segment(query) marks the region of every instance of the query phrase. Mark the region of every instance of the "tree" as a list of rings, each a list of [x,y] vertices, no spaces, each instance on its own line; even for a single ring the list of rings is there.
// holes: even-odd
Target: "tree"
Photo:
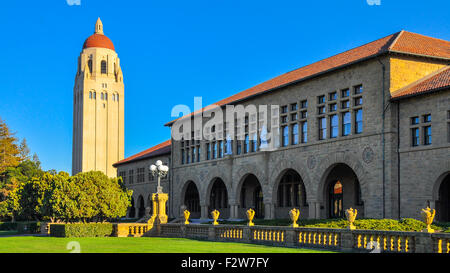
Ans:
[[[20,155],[20,151],[18,145],[16,144],[17,138],[15,138],[13,133],[11,133],[7,125],[3,122],[0,117],[0,173],[4,172],[8,167],[14,167],[19,164],[21,160]]]
[[[21,162],[30,159],[30,150],[27,145],[26,139],[24,138],[20,144],[18,149],[19,151],[19,157]]]

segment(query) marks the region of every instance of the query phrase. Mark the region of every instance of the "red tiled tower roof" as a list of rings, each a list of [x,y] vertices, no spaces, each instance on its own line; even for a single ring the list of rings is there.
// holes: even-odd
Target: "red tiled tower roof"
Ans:
[[[96,47],[103,48],[107,48],[112,50],[115,51],[114,45],[113,44],[111,40],[106,36],[102,34],[100,34],[94,33],[94,34],[87,38],[84,43],[83,45],[83,49],[87,48]]]

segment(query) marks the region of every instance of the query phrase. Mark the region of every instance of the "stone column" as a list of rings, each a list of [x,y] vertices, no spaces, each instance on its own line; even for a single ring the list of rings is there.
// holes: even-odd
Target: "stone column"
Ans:
[[[320,219],[320,203],[315,201],[310,201],[309,203],[308,201],[309,207],[309,219]]]
[[[201,218],[199,219],[204,220],[208,219],[208,206],[204,204],[202,205],[201,206]]]
[[[274,219],[274,204],[272,203],[266,203],[264,204],[265,206],[264,215],[265,215],[264,219],[270,220],[268,219]]]

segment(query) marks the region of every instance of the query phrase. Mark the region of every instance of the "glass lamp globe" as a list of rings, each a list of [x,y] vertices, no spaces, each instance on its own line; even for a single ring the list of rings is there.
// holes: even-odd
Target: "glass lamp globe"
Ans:
[[[157,167],[155,165],[152,165],[151,164],[150,169],[152,172],[156,171]]]
[[[162,161],[160,160],[159,159],[156,163],[156,166],[161,166],[162,165]]]

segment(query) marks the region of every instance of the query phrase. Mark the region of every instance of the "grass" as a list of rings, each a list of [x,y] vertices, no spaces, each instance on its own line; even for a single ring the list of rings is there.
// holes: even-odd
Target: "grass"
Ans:
[[[66,249],[67,244],[72,241],[76,241],[80,243],[81,253],[330,253],[331,251],[314,250],[308,249],[277,247],[250,244],[226,242],[212,242],[195,240],[180,238],[157,238],[153,237],[133,238],[114,238],[110,237],[100,238],[63,238],[28,236],[22,237],[18,236],[16,237],[6,237],[0,238],[0,253],[68,253],[71,251]]]

